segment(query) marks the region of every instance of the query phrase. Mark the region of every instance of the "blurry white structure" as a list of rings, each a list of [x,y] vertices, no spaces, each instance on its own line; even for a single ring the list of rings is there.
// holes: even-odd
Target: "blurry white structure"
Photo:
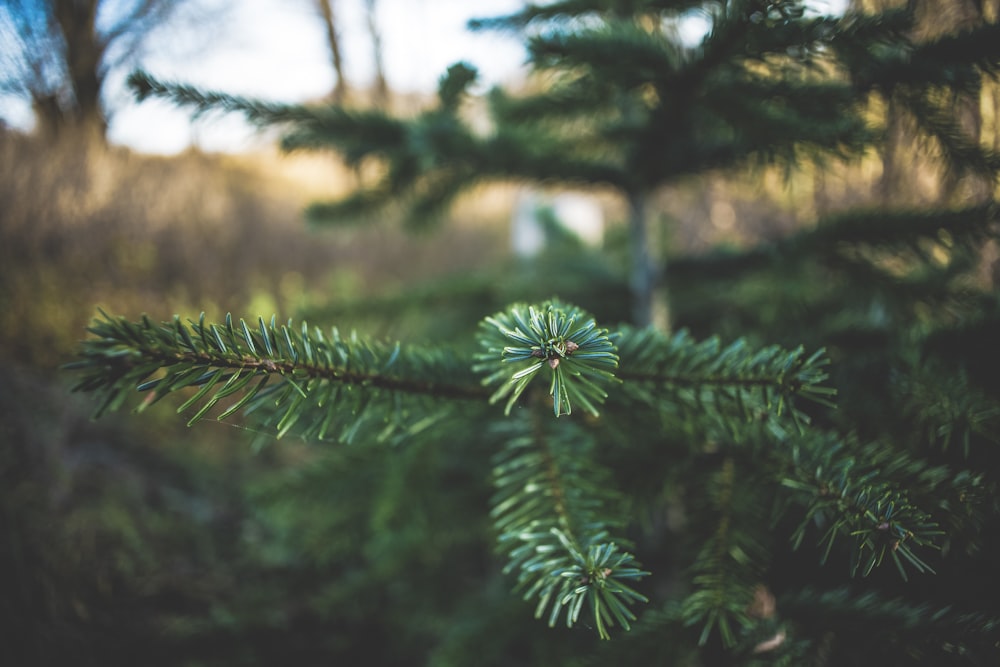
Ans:
[[[511,240],[513,253],[520,257],[532,257],[542,250],[546,241],[544,221],[547,216],[551,216],[556,223],[588,245],[595,247],[600,246],[603,240],[605,219],[603,209],[596,199],[580,193],[567,192],[554,195],[547,195],[531,190],[524,190],[519,196],[515,205],[512,220]]]

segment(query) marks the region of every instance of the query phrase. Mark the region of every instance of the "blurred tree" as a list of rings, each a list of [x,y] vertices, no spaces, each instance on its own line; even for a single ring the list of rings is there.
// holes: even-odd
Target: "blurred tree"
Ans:
[[[901,27],[912,11],[889,11],[847,23],[806,11],[808,3],[780,1],[606,3],[568,0],[525,9],[508,17],[473,22],[473,27],[522,31],[538,76],[537,92],[514,96],[497,90],[490,96],[491,124],[487,133],[462,116],[462,99],[477,74],[465,65],[455,65],[441,83],[439,107],[408,121],[378,113],[350,114],[341,109],[276,107],[219,95],[202,96],[189,88],[175,89],[141,77],[132,79],[143,95],[154,93],[199,107],[239,110],[258,123],[290,125],[284,144],[287,149],[335,148],[352,164],[382,163],[375,179],[342,201],[312,207],[311,217],[338,220],[366,217],[401,200],[411,221],[423,223],[441,213],[457,195],[485,179],[509,179],[613,188],[628,204],[634,323],[649,324],[665,302],[655,294],[663,263],[650,240],[648,200],[662,186],[714,170],[739,168],[758,161],[794,164],[831,155],[860,155],[881,133],[864,115],[872,95],[882,95],[894,104],[906,104],[935,138],[950,137],[952,149],[970,144],[939,118],[947,103],[939,98],[940,76],[952,64],[929,61],[908,65],[905,80],[895,75],[914,41]],[[682,23],[697,11],[711,22],[703,38],[692,45],[681,38]]]
[[[110,73],[136,66],[143,48],[151,35],[194,4],[183,0],[129,0],[125,2],[112,2],[104,0],[8,0],[0,8],[0,61],[4,64],[0,75],[0,89],[29,100],[42,133],[53,135],[70,128],[103,138],[112,109],[107,100],[107,81]]]
[[[364,0],[366,23],[372,43],[373,55],[373,62],[375,70],[375,77],[373,87],[373,100],[377,106],[385,105],[388,101],[389,90],[385,72],[383,52],[382,36],[377,18],[377,0]]]
[[[909,198],[915,194],[910,182],[917,137],[936,133],[929,130],[927,99],[916,101],[913,87],[904,84],[890,89],[882,88],[883,98],[877,101],[885,120],[886,132],[880,148],[882,172],[878,187],[884,206],[913,203]],[[944,35],[971,33],[978,27],[997,20],[998,6],[994,3],[975,0],[949,0],[930,2],[923,0],[852,0],[851,6],[858,12],[881,12],[904,9],[913,15],[914,20],[907,30],[907,38],[916,43],[932,41]],[[996,81],[969,81],[948,90],[947,103],[959,130],[973,145],[979,144],[983,121],[982,106],[984,92],[995,87]],[[933,196],[942,202],[970,195],[981,202],[992,198],[991,180],[988,173],[984,179],[965,179],[966,192],[956,192],[964,168],[955,164],[956,169],[944,169],[939,190]]]
[[[347,89],[347,80],[344,72],[340,38],[335,20],[332,0],[315,0],[317,6],[322,17],[331,54],[331,58],[336,80],[332,96],[333,102],[338,104],[343,103]]]
[[[331,96],[333,103],[342,105],[347,99],[350,87],[345,74],[340,34],[335,14],[333,0],[315,0],[323,21],[336,78],[335,86]],[[376,0],[365,0],[364,5],[366,25],[372,44],[375,73],[372,94],[372,99],[376,106],[384,105],[388,97],[388,89],[384,70],[381,35],[376,16]]]
[[[235,110],[262,124],[286,124],[286,148],[336,148],[357,165],[373,161],[385,168],[366,189],[312,214],[362,217],[394,205],[425,221],[475,181],[508,178],[604,185],[645,202],[632,205],[633,253],[649,250],[638,241],[651,189],[683,177],[775,158],[790,169],[805,160],[879,147],[889,123],[868,111],[872,100],[896,96],[928,158],[989,186],[988,194],[945,209],[851,211],[766,246],[671,259],[663,269],[676,287],[675,320],[696,332],[599,325],[590,312],[554,298],[508,305],[482,320],[473,345],[446,326],[457,303],[422,315],[445,332],[420,345],[260,318],[155,322],[106,316],[94,323],[72,369],[80,373],[77,389],[96,394],[99,414],[133,401],[140,412],[176,393],[192,425],[210,414],[224,421],[243,410],[255,430],[330,442],[329,468],[314,468],[273,492],[269,527],[292,536],[269,556],[300,573],[312,623],[367,629],[363,648],[322,645],[338,657],[365,650],[372,664],[518,664],[863,665],[996,664],[1000,655],[994,564],[1000,556],[1000,384],[995,349],[1000,318],[996,287],[976,274],[985,240],[1000,236],[993,194],[1000,161],[991,146],[951,114],[955,90],[966,94],[1000,71],[1000,27],[988,21],[918,39],[914,5],[844,17],[816,16],[799,2],[660,0],[618,2],[565,0],[478,25],[525,27],[533,57],[548,77],[538,94],[492,94],[493,124],[484,130],[459,114],[474,72],[460,64],[442,78],[437,107],[405,120],[381,112],[268,104],[134,75],[136,90],[206,110]],[[539,637],[499,600],[488,572],[503,568],[540,619],[571,628]],[[694,10],[710,18],[711,28],[694,48],[675,40],[678,22]],[[558,283],[545,277],[538,286],[585,299],[602,288],[601,278]],[[496,567],[474,547],[477,540],[493,545],[504,564]],[[546,254],[544,276],[564,277],[567,265]],[[483,283],[516,282],[522,269],[504,269]],[[490,500],[474,491],[486,476],[493,482]],[[253,638],[261,613],[238,628]],[[648,324],[649,304],[633,318]],[[828,410],[836,387],[840,409]]]

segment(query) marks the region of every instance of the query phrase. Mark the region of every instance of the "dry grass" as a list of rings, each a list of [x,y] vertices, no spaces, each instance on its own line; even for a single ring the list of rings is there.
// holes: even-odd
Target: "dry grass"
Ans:
[[[10,132],[0,136],[0,359],[53,368],[67,358],[99,305],[110,312],[136,316],[144,312],[157,319],[206,311],[210,317],[275,311],[280,317],[292,315],[303,302],[357,297],[392,285],[491,262],[504,247],[498,227],[455,221],[431,237],[408,237],[388,220],[360,229],[321,231],[307,229],[300,215],[305,202],[350,186],[344,174],[322,158],[263,155],[247,157],[220,156],[189,152],[173,158],[141,156],[122,149],[92,148],[71,140],[48,145]]]
[[[474,190],[459,201],[445,227],[419,238],[403,234],[393,220],[378,220],[363,228],[309,231],[300,214],[306,202],[343,195],[355,181],[327,155],[209,155],[193,151],[171,158],[138,155],[123,149],[89,147],[71,139],[54,145],[0,130],[0,354],[0,358],[53,369],[68,357],[98,307],[133,317],[145,312],[155,319],[197,315],[202,309],[213,319],[225,314],[293,316],[302,311],[321,312],[340,301],[350,301],[426,278],[487,265],[507,255],[509,214],[516,198],[516,187],[502,186]],[[775,167],[730,178],[712,174],[664,189],[655,202],[661,235],[653,241],[667,254],[697,253],[720,244],[742,247],[787,234],[823,214],[871,200],[880,174],[872,168],[878,156],[869,156],[855,163],[802,168],[786,180]],[[606,192],[597,192],[613,225],[608,230],[620,243],[625,215],[620,198]]]

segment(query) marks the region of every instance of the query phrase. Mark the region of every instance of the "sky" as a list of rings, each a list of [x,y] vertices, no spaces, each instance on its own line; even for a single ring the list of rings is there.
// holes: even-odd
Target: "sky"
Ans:
[[[321,97],[331,91],[335,79],[322,23],[310,0],[240,0],[216,43],[194,56],[171,57],[168,43],[144,61],[144,67],[157,78],[181,81],[206,88],[284,102],[298,102]],[[389,86],[398,92],[435,91],[438,79],[450,65],[463,59],[480,69],[480,89],[518,79],[527,54],[516,38],[490,33],[470,33],[465,27],[469,18],[512,13],[522,6],[521,0],[377,0],[377,17],[382,36],[383,57]],[[193,141],[205,150],[243,150],[260,142],[252,130],[235,117],[199,121],[192,125],[187,112],[171,108],[167,103],[154,101],[126,107],[116,115],[109,134],[112,142],[126,144],[144,152],[170,153],[182,150]],[[339,0],[334,3],[343,46],[346,77],[351,85],[364,86],[374,79],[374,60],[361,0]]]
[[[283,102],[301,102],[322,97],[332,90],[335,80],[322,22],[311,0],[195,0],[210,5],[229,6],[228,12],[203,24],[162,31],[153,42],[141,65],[157,78],[187,83],[206,89]],[[519,80],[525,73],[526,50],[516,37],[492,32],[472,33],[465,28],[469,18],[505,15],[523,7],[524,0],[376,0],[377,19],[382,36],[383,57],[389,86],[397,92],[434,92],[438,80],[450,64],[463,60],[480,70],[478,90]],[[206,151],[249,151],[273,140],[259,135],[236,116],[215,116],[192,122],[189,112],[157,100],[135,104],[120,83],[109,88],[116,110],[108,133],[111,141],[143,152],[167,154],[179,152],[193,144]],[[342,43],[348,84],[364,87],[374,79],[373,51],[364,15],[364,0],[335,0],[334,7]],[[0,113],[16,126],[30,126],[30,109],[7,105]],[[835,13],[843,10],[848,0],[812,0],[819,11]],[[698,35],[699,22],[694,18],[689,26],[693,34]]]

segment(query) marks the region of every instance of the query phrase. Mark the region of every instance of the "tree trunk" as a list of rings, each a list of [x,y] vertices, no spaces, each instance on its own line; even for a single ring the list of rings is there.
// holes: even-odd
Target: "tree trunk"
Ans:
[[[665,330],[669,327],[665,301],[658,287],[659,277],[662,272],[662,267],[657,267],[650,244],[647,215],[647,202],[648,194],[644,192],[633,192],[628,194],[629,217],[630,273],[630,286],[633,322],[637,327],[653,326]]]
[[[882,172],[877,185],[878,197],[884,207],[890,208],[896,204],[898,198],[908,186],[908,179],[901,164],[904,158],[900,155],[902,151],[902,146],[908,145],[908,136],[900,106],[894,98],[890,96],[886,101],[885,110],[886,128],[884,140],[878,150],[882,164]]]
[[[994,177],[989,174],[965,172],[961,173],[954,170],[948,170],[943,179],[942,198],[945,202],[962,198],[968,203],[982,204],[992,200],[995,186]],[[983,118],[981,109],[983,90],[979,88],[974,91],[955,93],[952,106],[954,115],[967,139],[974,145],[981,145],[983,125]],[[987,7],[981,2],[970,0],[960,0],[953,4],[946,27],[949,31],[959,32],[972,29],[985,23]],[[935,9],[928,7],[928,24]]]
[[[57,137],[61,129],[66,123],[66,113],[56,94],[32,91],[32,110],[36,120],[37,132],[47,138]]]
[[[85,134],[104,140],[106,135],[107,123],[101,104],[101,93],[105,74],[102,67],[106,46],[97,33],[96,22],[99,0],[56,0],[53,4],[55,20],[65,44],[68,82],[73,98],[73,108],[64,110],[64,123]]]
[[[384,69],[382,42],[376,15],[376,0],[365,0],[367,25],[372,42],[373,50],[373,58],[375,69],[375,77],[373,95],[373,100],[376,106],[384,106],[388,101],[388,87]]]
[[[326,32],[336,78],[336,82],[332,94],[333,101],[338,104],[343,103],[348,91],[347,83],[344,73],[342,56],[339,37],[336,28],[332,0],[317,0],[317,4],[322,15]]]

